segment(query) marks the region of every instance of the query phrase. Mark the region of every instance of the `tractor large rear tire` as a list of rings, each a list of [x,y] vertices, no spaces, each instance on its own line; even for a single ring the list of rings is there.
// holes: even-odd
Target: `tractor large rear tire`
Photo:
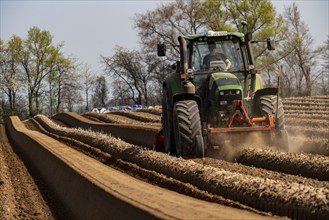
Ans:
[[[272,143],[279,149],[285,151],[289,151],[289,147],[288,134],[285,128],[284,111],[282,102],[280,98],[279,99],[277,121],[275,121],[275,125],[277,130],[276,132],[275,139]],[[265,117],[269,114],[273,116],[274,120],[276,116],[277,96],[273,95],[264,95],[266,96],[261,96],[258,103],[261,108],[261,116]]]
[[[163,94],[162,105],[162,109],[163,113],[162,113],[164,140],[164,142],[165,152],[174,155],[176,154],[175,139],[174,133],[173,118],[173,108],[171,103],[169,100],[169,95],[168,90],[164,87]]]
[[[202,134],[201,123],[199,111],[196,101],[192,100],[185,100],[183,101],[179,101],[175,103],[174,108],[174,125],[176,148],[176,155],[179,156],[196,157],[200,158],[204,157],[204,144]]]

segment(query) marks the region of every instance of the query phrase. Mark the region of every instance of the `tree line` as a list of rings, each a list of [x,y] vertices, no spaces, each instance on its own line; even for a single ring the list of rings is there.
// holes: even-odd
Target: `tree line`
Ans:
[[[90,94],[93,96],[93,104],[98,105],[105,104],[105,100],[108,96],[107,91],[103,91],[106,84],[104,75],[96,77],[91,71],[87,64],[83,65],[78,65],[75,59],[64,55],[62,51],[63,43],[55,46],[52,41],[54,37],[47,31],[41,30],[37,27],[33,27],[29,29],[26,39],[14,35],[8,41],[0,40],[0,120],[3,121],[8,115],[18,115],[24,118],[31,117],[39,113],[43,113],[50,116],[63,111],[72,111],[74,106],[82,103],[83,99],[82,90],[85,90],[87,101]],[[86,107],[88,109],[88,101]]]
[[[171,66],[179,57],[179,51],[177,39],[179,35],[195,34],[204,32],[208,30],[220,30],[244,32],[249,31],[253,33],[253,49],[257,66],[266,86],[275,86],[277,82],[276,72],[279,66],[283,66],[283,75],[281,79],[281,95],[286,96],[296,96],[318,94],[329,94],[329,39],[320,46],[314,49],[314,40],[306,24],[301,18],[299,9],[295,3],[287,7],[282,15],[278,14],[270,0],[225,0],[221,1],[211,0],[178,0],[159,5],[156,9],[135,15],[134,22],[139,41],[140,49],[130,49],[118,45],[111,56],[101,55],[100,60],[104,68],[103,74],[97,75],[91,71],[89,64],[79,64],[77,60],[64,54],[62,50],[64,43],[54,45],[52,35],[47,31],[34,27],[30,28],[26,39],[14,35],[7,41],[0,39],[0,118],[1,122],[7,115],[19,115],[23,118],[31,117],[39,113],[51,115],[64,111],[85,111],[95,107],[101,107],[109,105],[121,105],[136,104],[155,105],[161,103],[161,88],[164,78],[172,71]],[[160,58],[156,56],[156,48],[158,43],[165,43],[167,47],[167,58]],[[276,51],[268,51],[265,44],[267,38],[272,38],[275,42]],[[242,21],[247,21],[247,30],[243,30]],[[79,109],[73,108],[80,105]]]

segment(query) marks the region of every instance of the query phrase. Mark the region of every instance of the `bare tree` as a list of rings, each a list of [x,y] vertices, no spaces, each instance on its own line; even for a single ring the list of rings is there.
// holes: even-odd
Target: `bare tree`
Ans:
[[[65,90],[73,90],[69,92],[76,96],[77,103],[81,102],[80,94],[81,86],[80,81],[81,75],[76,72],[77,71],[77,67],[73,59],[68,57],[61,56],[56,64],[57,82],[57,92],[56,113],[60,113],[63,109],[62,102],[62,97],[68,92]]]
[[[137,14],[135,18],[135,25],[138,30],[138,34],[141,44],[150,51],[154,53],[156,50],[156,45],[159,43],[164,43],[168,45],[167,49],[168,57],[167,55],[168,60],[173,61],[177,60],[179,55],[179,51],[177,39],[178,35],[196,34],[205,29],[206,19],[202,10],[202,2],[198,0],[176,0],[176,1],[161,5],[153,11],[148,11],[144,14]]]
[[[125,86],[121,92],[125,91],[127,97],[131,97],[130,98],[134,104],[143,104],[148,105],[149,99],[149,87],[153,82],[156,73],[161,67],[159,64],[161,63],[159,59],[153,55],[139,52],[137,51],[130,51],[121,47],[117,47],[115,50],[115,54],[111,57],[101,56],[102,61],[105,66],[105,72],[109,75],[116,81],[120,81],[125,83]]]
[[[322,60],[325,62],[322,64],[321,77],[321,89],[323,94],[329,94],[329,36],[328,34],[328,38],[324,44],[324,46],[325,50],[322,56]]]
[[[93,92],[92,99],[92,100],[94,107],[105,107],[106,104],[108,100],[108,88],[107,86],[106,79],[104,76],[100,76],[95,79]]]
[[[44,88],[47,97],[45,97],[46,106],[48,106],[46,112],[50,115],[56,114],[63,111],[62,98],[65,86],[72,81],[78,80],[74,71],[76,70],[76,66],[73,58],[68,57],[64,57],[64,55],[59,51],[56,57],[56,60],[53,61],[54,65],[51,71],[46,78],[46,82],[48,86],[48,90]]]
[[[82,75],[83,79],[83,85],[85,94],[85,98],[86,104],[85,110],[89,110],[90,106],[89,105],[90,88],[91,89],[94,83],[96,78],[94,73],[90,70],[90,65],[86,64],[83,64],[81,68]]]
[[[315,81],[320,75],[320,71],[316,67],[317,59],[324,49],[324,47],[319,47],[313,50],[313,45],[314,41],[311,35],[307,26],[301,19],[299,10],[296,4],[294,2],[292,5],[286,8],[284,15],[288,31],[286,32],[284,44],[285,46],[284,50],[292,51],[288,56],[283,59],[286,65],[286,69],[288,69],[290,74],[295,74],[295,81],[296,85],[297,95],[311,95],[312,89],[312,85]]]
[[[77,69],[71,69],[73,70],[64,75],[61,94],[61,102],[63,106],[64,109],[70,111],[74,111],[74,106],[82,103],[83,99],[81,95],[82,86],[81,83],[80,78],[81,80],[81,75],[75,70]]]
[[[129,105],[133,103],[133,96],[129,87],[129,85],[122,80],[118,79],[114,79],[116,80],[112,81],[111,86],[113,92],[112,94],[113,98],[109,101],[110,105],[116,106],[121,105]]]

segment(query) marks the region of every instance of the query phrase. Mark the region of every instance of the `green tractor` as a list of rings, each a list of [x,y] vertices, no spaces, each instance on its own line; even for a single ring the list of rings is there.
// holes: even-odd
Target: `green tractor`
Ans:
[[[163,147],[165,152],[172,155],[190,157],[203,157],[207,149],[218,149],[229,140],[232,148],[236,142],[244,142],[250,132],[260,132],[270,146],[276,146],[286,151],[288,150],[288,136],[284,126],[284,112],[281,100],[278,96],[278,88],[262,88],[261,77],[256,73],[251,45],[252,33],[246,33],[219,31],[209,31],[203,34],[182,36],[178,37],[180,49],[180,59],[173,67],[177,70],[168,76],[163,83],[162,120],[162,129],[156,138],[162,138],[164,146],[159,146],[161,142],[156,140],[155,148],[159,149]],[[158,56],[165,56],[166,48],[164,44],[158,44]],[[269,51],[273,49],[272,42],[268,38],[267,45]],[[211,52],[214,56],[210,57]]]

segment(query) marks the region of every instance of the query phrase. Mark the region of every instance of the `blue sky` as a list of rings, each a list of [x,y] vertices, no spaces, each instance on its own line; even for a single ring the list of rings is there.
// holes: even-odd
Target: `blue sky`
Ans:
[[[109,56],[113,54],[113,49],[118,45],[128,48],[138,49],[138,44],[137,31],[134,27],[133,17],[137,13],[143,13],[149,10],[155,9],[158,5],[168,1],[143,0],[145,1],[136,0],[112,1],[108,0],[102,1],[66,1],[62,0],[52,1],[16,1],[0,0],[0,38],[7,40],[14,34],[22,37],[26,37],[28,29],[33,26],[36,26],[43,30],[48,30],[54,37],[55,45],[64,40],[64,46],[63,50],[66,55],[71,55],[76,58],[81,62],[91,64],[93,71],[102,72],[101,65],[99,62],[100,55]],[[302,19],[308,26],[315,41],[315,46],[322,44],[327,38],[329,34],[329,0],[297,0],[296,3],[300,10]],[[291,5],[294,1],[278,0],[272,0],[272,2],[277,9],[278,13],[282,13],[285,6]]]

